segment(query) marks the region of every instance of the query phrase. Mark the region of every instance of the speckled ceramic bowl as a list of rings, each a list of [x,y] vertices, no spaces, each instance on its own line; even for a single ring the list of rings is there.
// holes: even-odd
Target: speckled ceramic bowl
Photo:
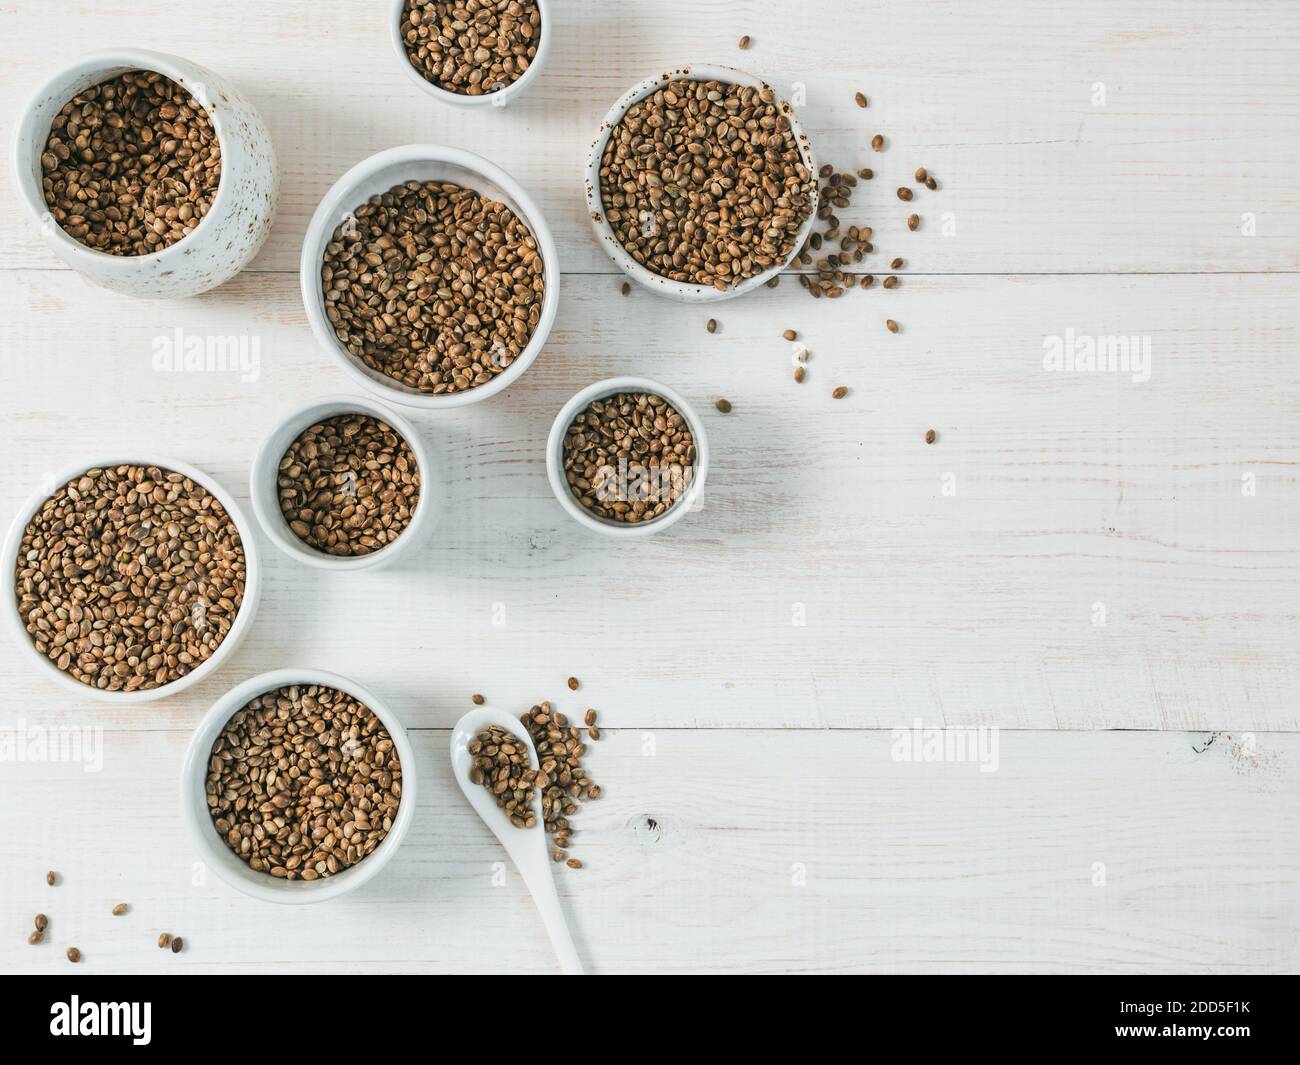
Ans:
[[[624,247],[605,218],[600,188],[600,168],[605,147],[613,130],[630,107],[674,80],[711,81],[762,88],[767,84],[761,79],[732,67],[696,64],[664,71],[642,80],[625,93],[609,110],[591,147],[584,176],[588,215],[599,243],[614,263],[632,279],[650,291],[681,302],[706,303],[735,298],[763,285],[792,262],[814,228],[818,203],[817,167],[808,137],[803,130],[791,105],[778,97],[779,107],[787,118],[804,164],[814,177],[811,210],[790,253],[782,263],[724,290],[710,286],[674,281],[643,266]]]
[[[116,49],[84,57],[58,71],[32,96],[15,128],[10,155],[14,185],[53,252],[93,283],[129,295],[154,298],[186,297],[212,288],[233,277],[252,259],[269,233],[277,202],[278,174],[270,136],[259,114],[231,84],[207,69],[174,56],[141,49]],[[41,159],[53,120],[65,104],[83,90],[122,73],[139,69],[156,71],[185,88],[210,115],[222,152],[222,172],[217,194],[207,216],[191,235],[158,252],[141,256],[116,256],[91,249],[64,232],[47,209],[43,193]]]

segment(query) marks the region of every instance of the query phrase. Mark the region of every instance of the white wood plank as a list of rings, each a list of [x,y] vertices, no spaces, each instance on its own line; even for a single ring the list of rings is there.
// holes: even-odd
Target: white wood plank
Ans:
[[[363,156],[400,143],[434,141],[468,147],[503,165],[537,196],[555,232],[566,272],[612,271],[586,224],[579,174],[588,144],[606,110],[627,86],[663,67],[688,62],[732,63],[764,76],[785,94],[806,87],[801,115],[819,154],[839,165],[871,165],[880,175],[858,198],[864,219],[934,270],[946,272],[1300,270],[1299,142],[1294,127],[1300,100],[1294,58],[1300,48],[1300,7],[1257,0],[1172,0],[1136,5],[1119,0],[1034,6],[1011,0],[956,5],[939,0],[814,6],[718,0],[600,0],[556,4],[556,42],[545,73],[528,97],[502,112],[468,112],[435,103],[406,81],[387,37],[386,5],[372,0],[136,3],[112,6],[77,0],[6,7],[0,44],[0,152],[9,152],[9,129],[24,100],[63,58],[118,42],[179,52],[232,78],[263,110],[280,154],[284,182],[281,215],[258,269],[295,270],[305,222],[329,184]],[[0,214],[0,266],[56,265],[29,219],[11,210]],[[928,240],[905,233],[894,191],[921,164],[933,170],[943,190],[917,198]],[[866,145],[878,130],[890,138],[887,152],[873,154]],[[941,213],[952,212],[955,234],[940,236]],[[1244,214],[1255,216],[1257,236],[1242,236]],[[857,89],[872,97],[869,111],[853,105]],[[754,37],[749,52],[735,48],[741,32]]]
[[[449,727],[476,690],[523,706],[581,675],[587,697],[622,726],[890,726],[912,722],[1039,728],[1297,729],[1300,668],[1300,498],[1296,475],[1300,390],[1294,363],[1300,320],[1290,277],[945,278],[907,275],[903,287],[816,303],[787,281],[764,300],[693,311],[637,294],[623,299],[613,278],[568,278],[555,331],[539,362],[502,397],[447,416],[418,419],[447,476],[446,515],[432,543],[396,571],[331,577],[293,563],[263,541],[269,583],[250,641],[212,682],[154,708],[122,711],[72,699],[25,671],[11,640],[0,643],[0,670],[11,693],[0,717],[147,727],[182,724],[245,675],[291,663],[327,664],[406,701],[413,724]],[[97,292],[67,273],[22,271],[0,288],[0,435],[5,456],[0,502],[7,517],[47,474],[110,445],[150,448],[208,469],[243,499],[249,463],[260,438],[290,405],[351,387],[307,332],[292,277],[245,277],[209,296],[164,307]],[[626,546],[587,534],[560,510],[545,479],[543,445],[553,415],[578,388],[601,377],[634,371],[674,386],[705,411],[715,459],[703,508],[660,537]],[[194,336],[248,329],[262,344],[261,378],[153,372],[152,338],[177,327]],[[1043,337],[1066,331],[1151,337],[1152,379],[1044,372]],[[782,328],[799,328],[813,352],[805,385],[794,384]],[[905,324],[897,337],[880,327],[887,313]],[[711,408],[719,394],[736,404],[726,418]],[[495,603],[505,604],[505,627],[492,626]],[[853,390],[842,402],[828,395],[841,382]],[[702,327],[711,312],[722,324],[712,337]],[[1105,627],[1093,625],[1095,603],[1105,604]],[[1256,495],[1243,497],[1243,476],[1255,477]]]
[[[970,762],[895,762],[889,732],[654,730],[655,755],[647,758],[642,731],[610,731],[588,759],[606,794],[578,817],[574,849],[588,867],[560,872],[560,890],[584,957],[596,972],[1295,972],[1300,965],[1296,880],[1300,873],[1300,736],[1001,732],[995,773]],[[253,902],[196,866],[178,814],[176,773],[187,732],[106,732],[101,773],[66,764],[0,765],[0,829],[6,842],[5,891],[0,897],[0,970],[34,973],[67,971],[63,950],[73,943],[84,953],[80,972],[552,972],[555,964],[527,894],[511,868],[502,886],[492,887],[493,865],[505,855],[460,797],[449,775],[445,732],[416,732],[421,813],[390,868],[352,896],[303,910]],[[28,947],[24,937],[38,909],[51,917],[46,943]],[[177,957],[155,948],[160,930],[183,934],[189,948]],[[133,907],[126,917],[110,917],[110,906],[125,899]],[[53,866],[64,880],[51,890],[43,876]]]

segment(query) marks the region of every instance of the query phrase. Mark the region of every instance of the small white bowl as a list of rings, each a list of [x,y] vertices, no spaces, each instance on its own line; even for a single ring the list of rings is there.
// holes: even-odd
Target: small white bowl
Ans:
[[[263,531],[285,553],[309,566],[338,571],[353,571],[389,565],[424,541],[432,530],[439,516],[439,492],[435,473],[427,451],[415,427],[407,420],[376,401],[358,396],[333,396],[301,406],[282,419],[260,445],[252,464],[250,479],[250,496],[255,514]],[[410,524],[394,541],[375,552],[358,556],[335,556],[316,550],[299,539],[286,522],[280,507],[277,482],[280,461],[298,435],[308,427],[328,418],[351,413],[368,414],[390,425],[410,446],[420,477],[420,495]]]
[[[228,82],[211,71],[175,56],[142,49],[116,49],[87,56],[59,70],[28,101],[14,131],[10,152],[13,183],[53,252],[93,283],[134,297],[173,298],[195,295],[228,281],[253,258],[270,232],[278,196],[278,170],[268,129],[252,105]],[[161,251],[141,256],[117,256],[89,248],[65,232],[48,211],[43,192],[41,159],[54,117],[80,92],[117,75],[136,69],[156,71],[180,85],[208,112],[222,151],[222,171],[216,197],[206,216],[191,234]]]
[[[505,389],[526,371],[543,347],[555,319],[559,299],[560,273],[556,249],[549,227],[535,203],[508,174],[484,158],[458,148],[416,144],[389,149],[363,160],[342,176],[326,194],[309,223],[301,254],[300,285],[308,320],[317,339],[361,385],[380,397],[408,406],[436,410],[463,406],[484,400]],[[485,384],[462,391],[435,395],[422,393],[370,368],[339,342],[326,314],[320,274],[324,253],[336,228],[371,197],[409,180],[453,182],[507,205],[532,232],[543,260],[545,289],[539,322],[527,346],[506,369]]]
[[[522,94],[538,75],[548,54],[551,40],[551,13],[548,0],[535,0],[541,19],[541,33],[536,56],[522,76],[505,88],[478,97],[449,91],[428,81],[415,67],[408,56],[400,28],[406,0],[390,0],[390,14],[389,18],[390,36],[403,71],[425,92],[436,99],[455,106],[475,108],[492,107],[504,109],[512,99]]]
[[[324,901],[356,889],[377,875],[397,851],[415,814],[416,790],[415,754],[404,727],[393,711],[371,692],[345,677],[321,670],[295,667],[271,671],[251,678],[223,695],[200,720],[186,753],[181,772],[181,810],[190,838],[206,864],[231,886],[252,897],[274,903],[303,904]],[[231,851],[216,829],[207,805],[205,785],[212,747],[229,719],[252,699],[271,690],[294,684],[328,686],[352,696],[374,713],[391,735],[402,769],[402,794],[392,827],[374,851],[356,864],[338,873],[312,881],[280,879],[254,870]]]
[[[631,376],[624,376],[599,381],[580,391],[564,405],[554,421],[547,440],[547,474],[554,495],[571,517],[589,529],[616,538],[642,537],[663,531],[700,505],[709,462],[709,448],[703,422],[690,404],[677,392],[649,379]],[[681,414],[690,428],[696,447],[696,460],[692,483],[682,498],[660,516],[648,522],[628,524],[603,518],[590,512],[574,497],[564,474],[563,443],[566,432],[576,416],[592,402],[621,392],[645,392],[659,395]]]
[[[252,525],[224,488],[208,475],[185,463],[162,457],[132,453],[114,453],[107,457],[79,463],[57,474],[27,500],[12,522],[0,556],[0,566],[8,591],[4,593],[4,613],[13,634],[24,650],[22,656],[36,671],[60,684],[66,691],[102,701],[122,704],[154,701],[179,693],[209,676],[233,653],[252,625],[261,594],[260,560]],[[21,541],[28,523],[54,491],[89,469],[114,467],[120,465],[154,466],[187,476],[219,501],[234,524],[239,535],[245,558],[245,581],[244,596],[231,629],[213,654],[188,674],[159,687],[129,692],[113,691],[96,688],[75,679],[37,651],[18,611],[13,582]]]
[[[698,64],[681,67],[646,78],[627,91],[608,111],[590,151],[584,178],[588,215],[599,243],[614,263],[632,279],[653,292],[681,302],[708,303],[731,299],[754,290],[776,276],[794,260],[809,237],[817,220],[818,196],[817,168],[809,140],[789,103],[778,98],[779,107],[788,119],[802,158],[812,177],[812,206],[792,250],[785,261],[726,290],[719,290],[715,287],[674,281],[645,267],[628,253],[607,221],[600,191],[600,170],[604,151],[611,134],[631,106],[675,80],[716,81],[760,88],[769,87],[762,79],[731,67]]]

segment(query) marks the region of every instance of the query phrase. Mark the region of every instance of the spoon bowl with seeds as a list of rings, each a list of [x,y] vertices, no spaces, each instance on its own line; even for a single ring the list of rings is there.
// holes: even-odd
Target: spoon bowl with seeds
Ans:
[[[495,729],[514,737],[520,756],[526,755],[527,766],[536,771],[539,765],[537,753],[527,729],[514,716],[485,706],[470,711],[457,722],[451,735],[450,756],[454,775],[467,801],[503,846],[530,891],[565,974],[582,975],[584,971],[556,891],[538,791],[532,788],[526,813],[532,813],[532,828],[517,826],[483,785],[472,778],[475,760],[474,748],[482,732]]]

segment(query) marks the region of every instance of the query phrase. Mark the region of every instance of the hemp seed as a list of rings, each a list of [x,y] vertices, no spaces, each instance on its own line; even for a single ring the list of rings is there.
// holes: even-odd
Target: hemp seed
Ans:
[[[159,252],[188,236],[201,224],[216,198],[222,172],[221,148],[208,113],[183,87],[155,71],[130,70],[81,91],[54,116],[41,159],[43,197],[52,218],[72,238],[95,251],[116,256],[139,256]]]
[[[368,555],[393,543],[412,522],[420,497],[420,473],[409,443],[387,424],[369,414],[342,414],[314,424],[301,432],[280,460],[276,483],[280,508],[286,523],[298,539],[311,548],[333,556],[350,557]]]
[[[376,714],[344,691],[317,685],[289,685],[257,695],[231,717],[212,746],[205,786],[208,810],[216,830],[233,853],[253,869],[280,879],[309,881],[329,877],[366,859],[389,833],[401,802],[402,770],[392,738]],[[180,937],[173,938],[172,950],[179,950]]]
[[[815,180],[805,164],[790,125],[788,104],[778,100],[772,88],[678,79],[630,106],[608,136],[598,173],[603,213],[621,244],[638,263],[668,279],[725,290],[783,263],[796,251],[799,232],[811,212]],[[744,220],[744,225],[718,225],[718,218]]]
[[[504,89],[519,79],[536,59],[542,31],[540,8],[533,0],[406,0],[398,30],[411,64],[424,79],[448,92],[469,96],[480,96]]]
[[[600,517],[620,523],[641,523],[660,517],[684,495],[694,479],[697,446],[684,418],[663,397],[648,393],[623,392],[592,402],[574,418],[563,438],[563,470],[571,492],[581,505]]]

